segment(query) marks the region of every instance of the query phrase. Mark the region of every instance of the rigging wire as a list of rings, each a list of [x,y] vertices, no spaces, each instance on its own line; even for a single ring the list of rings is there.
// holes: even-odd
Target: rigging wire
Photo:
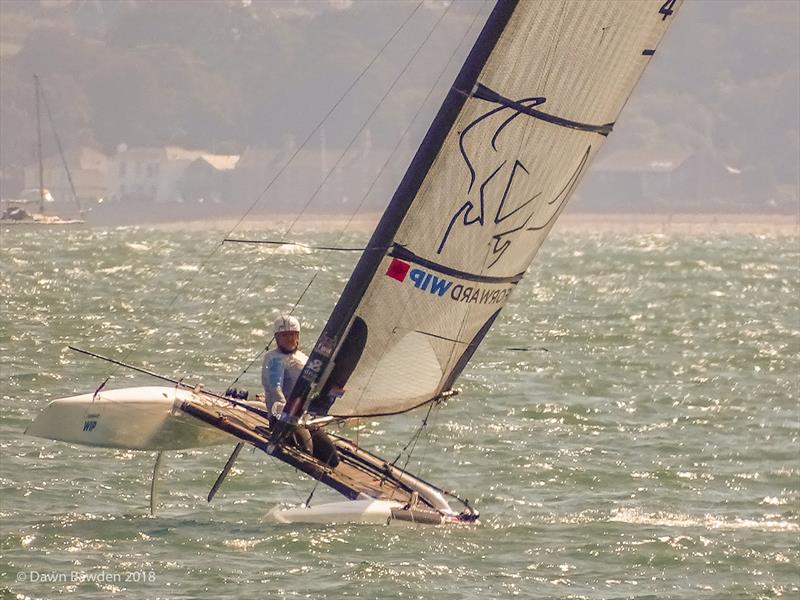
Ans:
[[[317,246],[296,242],[265,240],[253,240],[230,238],[226,238],[224,242],[238,243],[255,244],[282,246],[294,246],[314,250],[332,251],[355,252],[360,252],[378,249],[367,247],[348,247],[326,246]]]
[[[299,153],[303,150],[306,145],[328,119],[331,115],[344,99],[357,84],[416,13],[423,4],[425,0],[420,0],[408,16],[389,38],[342,95],[334,104],[320,121],[307,136],[278,172],[271,180],[225,237],[229,237],[249,215]],[[286,232],[290,231],[298,219],[296,218]],[[308,207],[307,203],[302,212]]]
[[[286,236],[291,232],[327,182],[330,177],[336,170],[347,155],[361,134],[401,79],[451,8],[452,4],[446,8],[430,30],[423,41],[419,45],[391,84],[351,139],[344,151],[340,154],[335,163],[328,171],[323,179],[312,194],[307,200],[301,210],[281,236],[282,241],[263,241],[255,243],[282,245],[291,245],[315,249],[350,251],[363,251],[369,248],[343,248],[337,247],[352,221],[363,205],[367,197],[374,187],[376,181],[382,174],[388,163],[388,158],[367,191],[363,196],[342,230],[333,246],[323,246],[316,248],[306,244],[284,241]],[[230,239],[230,232],[223,242],[238,242],[242,240]],[[317,275],[317,271],[302,294],[310,287]],[[400,137],[401,142],[410,127],[410,123]],[[418,110],[410,122],[413,123],[420,111]],[[247,368],[249,369],[253,362],[264,352],[257,355]],[[430,95],[430,90],[420,109],[422,108]],[[393,149],[390,158],[395,153]],[[247,286],[247,288],[252,281],[252,277]],[[395,148],[400,146],[399,141]]]
[[[316,247],[295,242],[277,241],[268,240],[253,242],[271,245],[291,245],[313,249],[328,250],[368,250],[372,248],[342,248],[338,246],[356,215],[361,209],[391,160],[394,156],[432,94],[438,85],[458,50],[463,44],[464,40],[476,21],[479,13],[477,13],[428,92],[412,118],[398,139],[396,144],[372,181],[366,192],[362,195],[358,205],[352,213],[332,246],[324,246]],[[284,238],[292,230],[331,176],[348,153],[364,129],[384,103],[386,99],[413,62],[451,8],[452,4],[447,7],[396,77],[355,134],[345,149],[293,221],[280,237]],[[252,365],[266,350],[266,348],[251,361],[245,370],[249,369]],[[231,239],[230,232],[223,242],[243,242],[244,240]],[[303,296],[317,276],[317,271],[303,292]],[[252,273],[244,289],[248,289],[252,281]],[[238,298],[234,305],[238,305]]]
[[[389,95],[394,89],[399,81],[406,72],[446,15],[454,4],[450,3],[444,10],[428,33],[423,41],[419,45],[400,72],[362,124],[345,149],[340,155],[334,165],[329,171],[289,227],[288,231],[291,231],[313,201],[317,196],[331,175],[335,171],[354,144],[366,126],[381,107]]]
[[[424,430],[429,443],[428,424],[434,406],[438,406],[438,403],[431,403],[425,416],[418,427],[415,432],[406,444],[400,451],[393,461],[389,464],[397,469],[396,464],[405,452],[406,454],[406,459],[400,471],[408,474],[407,467],[414,452],[418,441]],[[394,498],[395,489],[390,497]],[[425,451],[427,453],[427,446]]]
[[[350,215],[335,243],[339,243],[357,214],[392,160],[425,106],[438,85],[458,50],[462,45],[467,35],[474,25],[480,13],[478,11],[448,59],[433,85],[429,89],[425,97],[406,127],[398,138],[396,143],[373,179],[369,187],[362,196],[357,207]],[[377,250],[378,248],[365,247],[361,248],[345,248],[334,246],[312,246],[300,243],[281,241],[240,240],[228,238],[224,241],[230,242],[253,243],[281,245],[293,245],[311,249],[345,251],[358,251]],[[438,26],[450,7],[449,5],[445,12],[440,18],[389,89],[372,112],[365,123],[369,122],[405,71]],[[314,193],[314,197],[330,175],[336,168],[363,130],[363,125],[332,169],[329,170],[321,186]],[[307,207],[308,203],[304,208],[282,237],[291,230]]]
[[[431,445],[431,428],[433,427],[433,423],[439,415],[439,404],[431,405],[436,408],[430,421],[430,426],[425,428],[425,440],[422,455],[418,462],[421,476],[426,456]],[[411,457],[409,454],[408,461]]]
[[[438,418],[439,414],[440,403],[435,403],[430,406],[436,410],[431,417],[430,408],[419,430],[424,429],[426,439],[423,453],[418,462],[420,470],[423,468],[428,451],[431,445],[431,440],[430,431],[436,418]],[[466,509],[472,510],[469,500],[461,497],[451,490],[440,488],[442,493],[455,499],[463,505]],[[417,444],[416,440],[409,453],[402,469],[403,471],[407,472],[406,468]],[[401,452],[392,464],[394,465],[401,455],[403,451]]]
[[[306,137],[297,149],[282,166],[237,222],[224,237],[215,250],[219,249],[231,235],[242,223],[276,182],[349,93],[356,85],[411,19],[424,2],[420,0],[414,9],[384,44],[378,52],[316,126]],[[306,202],[301,210],[285,231],[280,235],[283,240],[292,230],[318,193],[331,174],[339,164],[342,157],[340,156],[333,168],[328,172],[320,185]],[[255,272],[251,272],[245,285],[240,288],[238,296],[232,305],[233,310],[237,307],[245,292],[250,289],[255,277]],[[386,98],[385,94],[376,107],[356,134],[342,156],[347,152],[376,111]],[[317,270],[301,296],[302,297],[316,277]],[[300,300],[299,298],[291,312],[293,312]]]
[[[257,362],[262,355],[266,353],[274,340],[274,336],[269,339],[269,340],[265,347],[261,350],[228,386],[228,388],[234,387],[241,377],[243,377],[253,365],[253,364]],[[319,272],[316,272],[312,277],[296,301],[288,315],[292,315],[310,287],[316,278]]]
[[[425,416],[411,438],[401,450],[391,463],[391,466],[396,466],[397,462],[406,451],[407,453],[407,458],[401,470],[405,471],[416,446],[418,440],[424,430],[426,429],[434,404],[431,403]]]
[[[286,229],[280,236],[284,241],[289,232],[291,232],[317,196],[331,175],[335,171],[372,118],[379,109],[384,103],[386,99],[430,37],[450,8],[450,5],[442,14],[426,37],[413,54],[386,92],[381,98],[370,113],[352,138],[345,150],[341,154],[334,165],[326,174],[322,181],[313,193],[307,200],[301,210]],[[305,145],[324,122],[324,119],[304,141],[298,149],[290,158],[280,171],[275,175],[270,183],[267,187],[234,227],[230,231],[222,241],[223,245],[226,241],[233,241],[230,236],[244,220],[260,199],[265,195],[267,191],[280,176]],[[245,286],[240,289],[239,295],[233,305],[234,309],[238,304],[243,295],[250,287],[253,281],[255,274],[251,273]],[[400,30],[411,18],[416,10],[403,22],[403,24],[387,42],[382,47],[381,52],[388,46]],[[340,234],[337,240],[337,244],[342,238],[354,215],[352,215],[344,229]],[[276,242],[282,244],[289,244],[297,246],[303,246],[303,244],[294,243]],[[356,209],[356,213],[363,206],[364,198]],[[306,287],[306,291],[316,277],[317,271],[310,282]],[[332,108],[326,118],[333,112]],[[251,363],[256,360],[260,353]],[[356,81],[350,88],[354,87]]]
[[[224,237],[229,237],[242,223],[299,153],[339,106],[391,43],[403,29],[424,3],[424,0],[419,0],[415,7],[349,86],[306,137],[302,143],[286,162],[252,203],[246,211]],[[184,289],[195,280],[204,269],[212,257],[223,247],[224,241],[220,241],[203,257],[197,271],[180,286],[166,307],[166,311],[170,310],[181,296]],[[128,350],[120,361],[125,362],[153,332],[152,330],[143,335],[142,339]],[[116,365],[106,377],[106,381],[113,377],[120,367]]]

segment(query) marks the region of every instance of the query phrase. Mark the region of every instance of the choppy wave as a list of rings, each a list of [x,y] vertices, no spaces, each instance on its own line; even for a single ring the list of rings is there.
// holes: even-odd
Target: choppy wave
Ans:
[[[639,509],[624,508],[613,511],[607,520],[615,522],[675,528],[699,528],[713,530],[721,530],[754,529],[762,531],[787,532],[800,532],[800,525],[796,522],[790,522],[785,520],[755,519],[736,517],[724,517],[713,515],[705,515],[698,517],[685,514],[663,513],[652,513],[644,512]]]

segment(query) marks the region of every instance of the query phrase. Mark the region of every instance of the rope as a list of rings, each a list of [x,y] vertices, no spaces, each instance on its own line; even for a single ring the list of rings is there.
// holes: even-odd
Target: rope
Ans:
[[[384,417],[389,416],[394,416],[407,413],[430,404],[437,404],[451,397],[459,394],[460,390],[456,388],[441,393],[431,398],[425,400],[411,407],[394,411],[389,411],[378,413],[355,414],[349,415],[342,415],[328,414],[328,416],[342,421],[355,419]]]

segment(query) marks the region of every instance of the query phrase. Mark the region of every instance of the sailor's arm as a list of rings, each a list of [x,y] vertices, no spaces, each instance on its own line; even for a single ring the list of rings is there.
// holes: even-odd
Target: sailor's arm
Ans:
[[[265,391],[267,408],[274,415],[280,414],[286,402],[282,387],[285,368],[284,362],[280,356],[269,356],[265,362],[262,369],[262,381]]]

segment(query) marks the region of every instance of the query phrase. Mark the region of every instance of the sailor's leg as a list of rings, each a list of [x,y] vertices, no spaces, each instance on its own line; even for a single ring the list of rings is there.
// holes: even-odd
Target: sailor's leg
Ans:
[[[313,454],[313,443],[311,434],[306,427],[301,427],[294,428],[291,435],[294,443],[297,447],[309,454]]]
[[[323,429],[315,426],[311,431],[311,437],[313,444],[313,455],[319,460],[334,469],[339,463],[339,457],[337,449],[331,439]]]

